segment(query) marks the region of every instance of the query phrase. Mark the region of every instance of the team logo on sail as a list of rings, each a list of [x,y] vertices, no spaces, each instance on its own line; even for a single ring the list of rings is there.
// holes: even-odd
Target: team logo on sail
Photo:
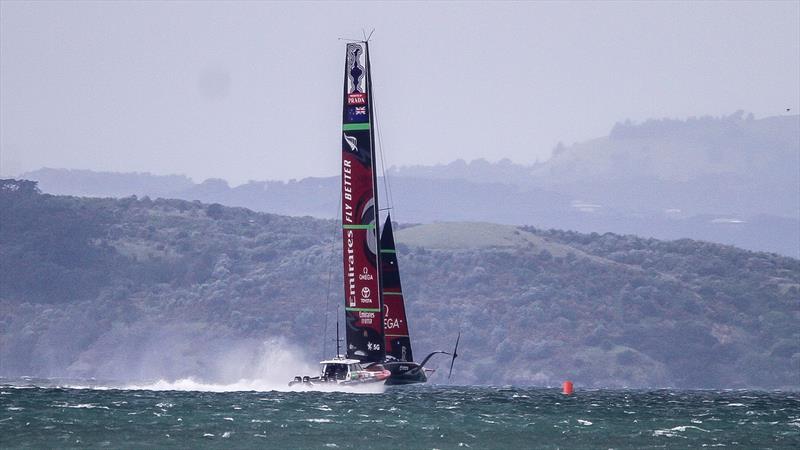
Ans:
[[[350,148],[350,151],[356,153],[358,152],[358,142],[356,137],[347,135],[348,134],[343,133],[343,134],[345,141]]]

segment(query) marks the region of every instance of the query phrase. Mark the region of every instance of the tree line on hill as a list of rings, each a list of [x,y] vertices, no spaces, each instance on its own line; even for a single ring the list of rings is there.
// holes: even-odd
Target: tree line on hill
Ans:
[[[341,284],[336,222],[305,217],[291,217],[183,200],[139,198],[81,198],[41,194],[33,181],[0,179],[0,376],[67,376],[109,378],[119,380],[193,377],[215,381],[230,376],[231,366],[256,357],[252,350],[264,342],[280,342],[310,364],[319,359],[326,318],[331,323]],[[799,329],[800,260],[693,240],[665,241],[613,234],[589,234],[527,227],[516,230],[569,250],[557,253],[532,244],[445,249],[402,244],[397,246],[415,354],[449,347],[460,329],[463,348],[455,383],[553,385],[568,377],[584,386],[723,388],[798,388],[800,361]]]

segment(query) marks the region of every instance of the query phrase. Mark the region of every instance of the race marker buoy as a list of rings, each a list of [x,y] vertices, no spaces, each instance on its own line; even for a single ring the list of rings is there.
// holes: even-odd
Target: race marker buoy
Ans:
[[[573,383],[573,382],[568,380],[563,382],[563,389],[562,393],[565,395],[572,395],[574,390]]]

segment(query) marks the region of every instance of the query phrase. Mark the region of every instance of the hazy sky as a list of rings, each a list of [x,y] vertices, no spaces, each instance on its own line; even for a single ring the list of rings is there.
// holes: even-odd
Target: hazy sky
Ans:
[[[524,164],[547,158],[557,141],[568,143],[605,135],[617,120],[729,114],[741,108],[761,118],[800,110],[800,2],[737,2],[491,3],[177,2],[0,2],[0,7],[0,171],[7,176],[44,166],[101,170],[186,174],[199,181],[209,177],[223,177],[236,184],[252,179],[285,179],[338,174],[344,43],[338,37],[360,37],[362,28],[376,28],[371,47],[379,125],[389,165],[429,164],[484,158],[494,161],[505,158]]]

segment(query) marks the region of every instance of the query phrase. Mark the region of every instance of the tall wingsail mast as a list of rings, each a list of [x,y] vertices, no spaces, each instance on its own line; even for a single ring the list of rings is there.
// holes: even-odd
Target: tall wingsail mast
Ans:
[[[382,361],[385,356],[384,340],[382,287],[380,269],[381,265],[378,239],[379,233],[379,211],[377,199],[377,179],[374,148],[373,111],[371,100],[372,86],[367,42],[347,43],[344,83],[342,142],[342,206],[343,260],[347,349],[347,357],[366,362]]]
[[[384,322],[386,355],[401,361],[413,361],[413,357],[401,284],[391,221],[391,217],[388,215],[382,232],[380,245],[384,302]]]

